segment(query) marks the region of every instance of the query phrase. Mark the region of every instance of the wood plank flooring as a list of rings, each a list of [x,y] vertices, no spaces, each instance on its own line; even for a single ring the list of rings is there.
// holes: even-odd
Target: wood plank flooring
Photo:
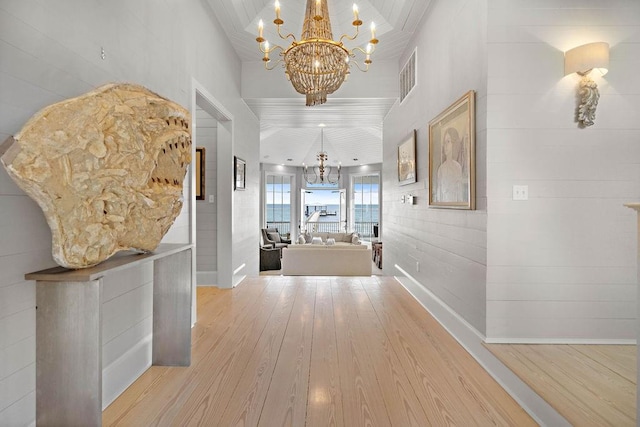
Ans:
[[[104,426],[194,425],[207,426],[424,426],[435,425],[462,426],[485,425],[526,426],[535,424],[527,414],[423,308],[393,278],[378,276],[361,278],[260,276],[246,279],[236,289],[198,288],[198,322],[192,332],[192,363],[190,367],[152,367],[103,412]]]
[[[487,348],[573,425],[588,426],[636,426],[636,346],[628,345],[546,345],[486,344]]]

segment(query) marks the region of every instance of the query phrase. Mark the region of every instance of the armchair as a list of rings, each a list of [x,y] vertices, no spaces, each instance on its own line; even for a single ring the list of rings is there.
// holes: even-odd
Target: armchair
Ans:
[[[282,238],[277,228],[262,228],[261,231],[262,231],[263,245],[265,246],[269,246],[272,248],[282,248],[286,247],[291,244],[291,240]]]

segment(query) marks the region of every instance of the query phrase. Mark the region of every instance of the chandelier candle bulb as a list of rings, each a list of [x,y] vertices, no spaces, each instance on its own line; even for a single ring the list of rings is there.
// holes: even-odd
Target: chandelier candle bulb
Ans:
[[[270,46],[268,41],[265,41],[264,44],[265,48],[264,52],[264,56],[263,61],[269,61],[269,48]]]
[[[275,5],[276,19],[280,19],[280,4],[278,0],[276,0],[275,3]]]
[[[262,18],[258,23],[258,30],[259,34],[257,39],[258,43],[262,43],[264,41],[263,34],[264,24]]]
[[[352,26],[360,27],[358,26],[362,25],[362,21],[359,18],[359,12],[358,7],[354,2],[353,6],[354,20],[352,24],[354,25]]]

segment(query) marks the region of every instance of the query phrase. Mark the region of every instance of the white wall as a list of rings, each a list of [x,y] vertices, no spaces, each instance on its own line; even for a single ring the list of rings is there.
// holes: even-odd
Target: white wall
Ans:
[[[633,340],[636,314],[636,252],[634,212],[621,205],[640,198],[640,82],[637,71],[640,66],[640,2],[627,0],[593,1],[556,0],[552,1],[507,0],[489,1],[488,34],[487,193],[489,210],[487,240],[487,339],[497,341]],[[611,44],[609,73],[603,78],[596,78],[601,94],[594,127],[579,130],[574,120],[578,76],[564,76],[563,51],[593,41],[605,41]],[[529,185],[529,201],[512,201],[512,185]]]
[[[486,1],[447,0],[435,1],[425,16],[421,28],[412,39],[400,61],[402,65],[417,45],[418,82],[413,92],[401,105],[396,104],[385,118],[383,142],[383,224],[384,248],[383,265],[386,274],[401,275],[400,271],[394,268],[396,264],[448,305],[481,333],[485,332],[486,236],[487,207],[486,198],[486,40]],[[469,90],[476,90],[476,153],[477,211],[433,209],[428,208],[428,122]],[[399,187],[397,173],[397,146],[415,129],[417,129],[417,183]],[[418,198],[415,205],[402,204],[399,197],[410,193]]]
[[[54,102],[79,95],[102,84],[115,81],[127,81],[141,84],[185,106],[191,106],[192,79],[197,79],[233,116],[233,152],[247,160],[247,191],[232,196],[233,242],[229,244],[235,266],[244,265],[245,274],[258,274],[258,255],[255,246],[259,230],[258,209],[258,122],[240,98],[240,63],[205,2],[179,2],[145,0],[100,2],[75,0],[63,1],[26,0],[18,2],[0,1],[0,141],[16,133],[30,116],[41,108]],[[41,211],[12,181],[2,168],[0,172],[0,351],[0,425],[27,425],[33,422],[35,415],[35,285],[24,280],[24,274],[54,266],[51,256],[51,236]],[[128,275],[142,277],[116,306],[115,310],[131,310],[131,316],[124,316],[129,323],[115,331],[110,342],[126,342],[126,336],[147,320],[137,318],[134,313],[146,313],[150,296],[144,292],[144,273],[133,271]],[[119,385],[105,380],[105,386],[114,391],[131,380],[137,355],[129,354],[119,345],[121,354],[108,352],[106,342],[102,357],[111,379],[118,377]],[[189,211],[186,207],[165,238],[165,242],[188,242],[190,237]],[[101,60],[100,47],[105,48],[106,58]],[[148,330],[143,330],[140,336],[148,337]],[[105,389],[105,401],[110,398]]]

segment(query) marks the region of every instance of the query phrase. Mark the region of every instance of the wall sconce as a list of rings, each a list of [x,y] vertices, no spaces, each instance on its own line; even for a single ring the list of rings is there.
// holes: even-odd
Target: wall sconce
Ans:
[[[580,103],[577,110],[577,120],[580,127],[586,127],[594,124],[596,107],[600,96],[596,83],[588,76],[592,70],[596,70],[604,76],[608,72],[609,62],[609,45],[605,42],[597,42],[587,44],[571,49],[565,53],[565,76],[575,72],[582,76],[579,87]]]

